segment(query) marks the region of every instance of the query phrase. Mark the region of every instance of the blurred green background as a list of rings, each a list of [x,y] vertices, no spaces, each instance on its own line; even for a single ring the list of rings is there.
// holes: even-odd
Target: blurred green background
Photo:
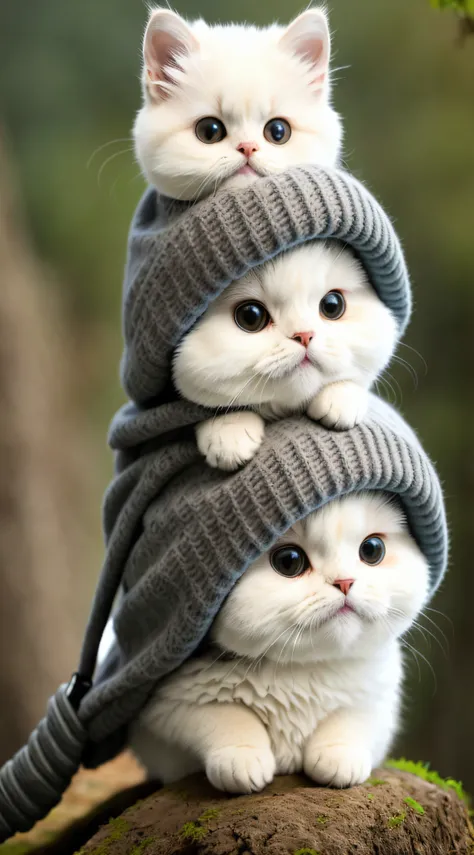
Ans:
[[[435,638],[415,632],[408,640],[420,655],[407,651],[409,666],[403,729],[396,752],[428,761],[443,774],[459,778],[474,793],[474,743],[472,725],[474,710],[474,573],[471,566],[474,487],[471,440],[474,315],[474,37],[460,44],[455,14],[433,10],[427,0],[331,0],[335,73],[334,102],[346,121],[345,164],[370,187],[391,214],[404,246],[414,286],[415,314],[400,355],[412,368],[393,364],[384,393],[401,407],[439,468],[445,491],[452,538],[450,573],[422,623]],[[109,420],[124,398],[117,378],[121,346],[120,314],[121,282],[129,220],[144,186],[133,156],[129,130],[140,101],[140,44],[147,11],[141,0],[85,0],[75,4],[59,0],[2,0],[0,7],[0,99],[3,143],[9,154],[9,169],[20,195],[23,228],[44,271],[42,299],[48,304],[50,290],[58,309],[53,326],[60,325],[68,364],[68,407],[77,431],[64,430],[64,443],[87,443],[86,467],[95,470],[75,523],[86,528],[92,545],[83,554],[74,619],[81,629],[101,562],[100,497],[111,475],[112,461],[104,443]],[[296,0],[227,0],[179,0],[176,9],[186,16],[267,24],[276,19],[286,22],[302,9]]]

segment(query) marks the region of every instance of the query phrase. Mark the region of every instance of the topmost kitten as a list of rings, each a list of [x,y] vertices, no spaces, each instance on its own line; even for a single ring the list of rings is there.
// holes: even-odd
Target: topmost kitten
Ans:
[[[146,177],[162,194],[176,199],[193,200],[204,197],[223,185],[235,187],[261,176],[277,172],[298,164],[337,165],[342,139],[342,122],[330,103],[330,38],[326,14],[320,9],[309,9],[294,20],[286,29],[275,25],[265,29],[242,25],[209,26],[202,19],[190,24],[169,9],[155,9],[150,16],[144,38],[143,105],[137,116],[134,128],[136,154]]]

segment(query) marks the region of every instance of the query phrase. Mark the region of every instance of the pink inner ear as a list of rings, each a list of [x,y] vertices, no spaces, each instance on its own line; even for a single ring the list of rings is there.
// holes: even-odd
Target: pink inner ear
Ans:
[[[301,41],[298,47],[298,53],[299,53],[307,57],[315,66],[324,62],[324,43],[322,39],[318,41],[317,39],[306,39]]]
[[[184,53],[184,46],[179,42],[169,33],[162,31],[158,31],[151,34],[151,43],[146,52],[146,63],[149,80],[156,82],[162,81],[173,82],[166,72],[166,68],[174,67],[178,67],[177,57],[180,53]]]
[[[312,80],[312,84],[316,86],[321,87],[324,83],[326,77],[326,73],[322,73],[316,77]]]
[[[319,72],[312,81],[312,85],[320,87],[324,84],[327,72],[327,57],[325,54],[325,46],[323,38],[320,40],[314,39],[306,39],[301,41],[298,46],[298,53],[303,56],[315,67],[315,71]]]

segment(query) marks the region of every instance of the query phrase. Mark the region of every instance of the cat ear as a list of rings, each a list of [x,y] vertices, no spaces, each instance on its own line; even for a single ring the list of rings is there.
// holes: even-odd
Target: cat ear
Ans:
[[[329,67],[330,49],[330,37],[327,17],[322,9],[309,9],[300,15],[290,24],[281,37],[279,43],[283,48],[305,59],[311,64],[314,75],[312,83],[315,89],[321,90],[327,81]]]
[[[199,48],[199,43],[186,22],[177,14],[167,9],[156,9],[152,13],[148,22],[144,38],[143,53],[145,72],[145,84],[152,100],[159,101],[169,97],[169,87],[176,82],[172,73],[172,68],[179,68],[179,58]]]

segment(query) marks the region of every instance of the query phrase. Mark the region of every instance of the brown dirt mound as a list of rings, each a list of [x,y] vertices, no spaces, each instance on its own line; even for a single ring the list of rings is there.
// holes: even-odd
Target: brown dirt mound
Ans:
[[[452,791],[443,790],[412,775],[392,770],[378,770],[367,783],[342,792],[309,785],[306,778],[299,776],[279,777],[260,795],[232,797],[218,793],[199,775],[161,790],[139,803],[101,829],[81,851],[81,855],[264,855],[404,855],[445,855],[474,852],[474,844],[466,807]]]

